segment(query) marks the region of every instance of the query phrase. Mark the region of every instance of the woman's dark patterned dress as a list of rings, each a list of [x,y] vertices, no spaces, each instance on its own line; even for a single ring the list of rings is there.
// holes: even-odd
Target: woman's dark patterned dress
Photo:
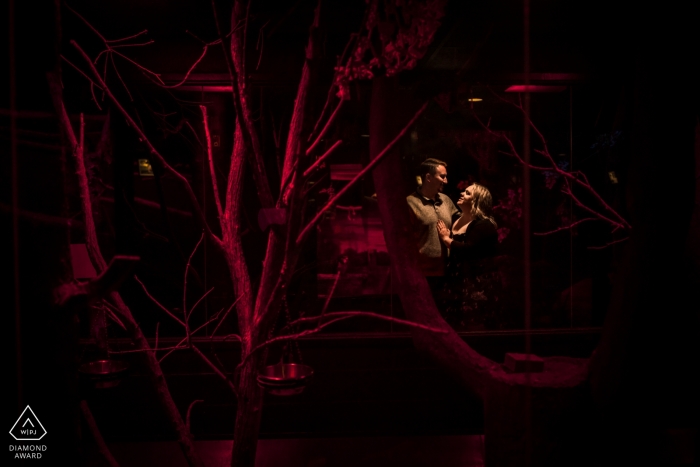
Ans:
[[[441,305],[446,321],[456,329],[463,330],[493,329],[499,327],[499,298],[502,292],[502,283],[500,274],[494,263],[498,247],[498,238],[496,227],[487,219],[474,219],[468,226],[464,233],[453,235],[446,275],[446,283],[440,298]]]

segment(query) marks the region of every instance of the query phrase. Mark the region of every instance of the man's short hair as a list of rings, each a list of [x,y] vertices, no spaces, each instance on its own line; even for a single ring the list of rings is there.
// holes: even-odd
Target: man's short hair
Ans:
[[[443,161],[433,158],[428,158],[421,163],[419,176],[424,179],[426,174],[429,173],[433,176],[436,172],[438,167],[441,166],[447,167],[447,164]]]

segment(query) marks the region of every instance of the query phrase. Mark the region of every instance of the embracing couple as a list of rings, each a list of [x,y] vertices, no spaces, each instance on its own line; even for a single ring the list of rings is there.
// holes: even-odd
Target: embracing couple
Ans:
[[[488,189],[478,184],[472,184],[460,193],[456,206],[448,196],[441,192],[447,183],[447,163],[430,157],[421,163],[419,172],[421,183],[415,192],[407,197],[416,244],[419,254],[419,264],[428,281],[439,308],[451,324],[467,327],[477,327],[486,319],[491,306],[485,302],[497,300],[497,292],[492,279],[496,279],[493,268],[489,266],[488,260],[497,254],[498,238],[495,221],[491,215],[492,197]]]

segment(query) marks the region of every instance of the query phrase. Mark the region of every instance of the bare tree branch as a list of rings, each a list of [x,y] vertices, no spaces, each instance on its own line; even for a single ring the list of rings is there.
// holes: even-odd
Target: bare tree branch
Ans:
[[[205,401],[201,400],[195,400],[189,404],[186,416],[186,425],[187,429],[191,434],[191,413],[193,408],[197,403],[201,403]]]
[[[221,248],[221,241],[211,230],[208,225],[206,218],[192,189],[186,178],[169,165],[165,159],[153,145],[140,127],[118,101],[101,77],[87,55],[79,45],[73,40],[69,41],[78,51],[85,60],[97,82],[101,85],[107,95],[123,116],[138,135],[141,142],[146,145],[150,153],[155,157],[165,170],[173,175],[182,183],[185,188],[189,198],[204,228],[217,246]]]
[[[97,446],[99,452],[102,457],[110,467],[119,467],[119,463],[115,459],[104,440],[90,409],[85,400],[80,400],[80,406],[81,412]]]
[[[307,148],[306,153],[307,156],[311,154],[315,148],[319,145],[321,141],[333,123],[339,114],[345,100],[341,99],[336,107],[336,108],[329,118],[324,127],[316,138],[316,140]]]
[[[229,378],[202,352],[198,347],[193,345],[192,348],[197,355],[220,377],[224,380],[229,388],[237,397],[238,392],[235,386]]]
[[[210,174],[214,196],[218,214],[219,215],[220,223],[223,216],[223,210],[222,208],[217,178],[214,166],[211,138],[208,122],[207,111],[206,106],[200,104],[200,107],[202,114],[206,140]]]
[[[303,177],[307,177],[309,175],[325,161],[342,143],[342,140],[338,140],[321,156],[310,166],[303,172]]]
[[[312,317],[307,317],[298,319],[288,324],[287,327],[292,327],[299,324],[325,320],[312,329],[303,331],[296,333],[274,337],[260,344],[251,350],[251,352],[244,357],[237,367],[242,367],[243,365],[252,354],[269,346],[277,342],[299,339],[299,338],[314,334],[334,323],[347,319],[358,317],[364,317],[382,320],[397,324],[404,325],[413,328],[436,333],[447,333],[444,329],[429,326],[414,322],[370,312],[358,311],[351,311],[347,312],[334,312]]]
[[[356,183],[376,166],[394,147],[415,123],[429,105],[427,101],[415,114],[408,123],[386,147],[382,150],[380,154],[365,167],[332,198],[322,207],[316,215],[299,234],[296,241],[297,245],[301,243],[309,232],[321,218],[324,212],[331,208],[340,198],[344,194]]]

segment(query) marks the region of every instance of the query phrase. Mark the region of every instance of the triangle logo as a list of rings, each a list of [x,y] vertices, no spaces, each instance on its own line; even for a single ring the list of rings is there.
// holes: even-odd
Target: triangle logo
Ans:
[[[17,441],[37,441],[42,439],[47,433],[43,426],[28,404],[9,432]]]

